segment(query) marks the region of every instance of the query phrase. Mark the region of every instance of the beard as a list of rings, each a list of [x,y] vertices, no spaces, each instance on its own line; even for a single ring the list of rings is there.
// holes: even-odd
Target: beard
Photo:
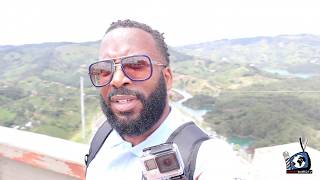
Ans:
[[[144,96],[141,92],[137,91],[130,90],[125,87],[118,88],[111,91],[108,97],[110,101],[112,96],[117,95],[133,95],[137,97],[137,99],[141,101],[142,105],[142,109],[140,113],[137,118],[132,118],[132,112],[126,112],[120,113],[126,118],[121,118],[117,117],[110,107],[104,100],[101,95],[100,100],[101,107],[103,112],[107,118],[107,120],[113,129],[114,129],[118,132],[120,136],[128,135],[129,136],[138,136],[143,134],[153,127],[159,120],[164,110],[167,99],[167,90],[165,80],[162,74],[161,75],[158,84],[148,98]]]

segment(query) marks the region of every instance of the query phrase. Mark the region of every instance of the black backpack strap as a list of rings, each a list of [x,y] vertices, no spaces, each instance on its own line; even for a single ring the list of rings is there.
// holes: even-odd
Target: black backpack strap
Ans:
[[[85,157],[85,161],[86,167],[87,169],[91,161],[95,158],[96,154],[97,154],[107,138],[112,131],[112,128],[110,124],[106,120],[99,128],[95,134],[92,140],[90,145],[89,154],[86,154]]]
[[[182,125],[173,132],[168,139],[167,142],[172,142],[176,143],[178,147],[182,157],[185,167],[184,173],[189,180],[192,180],[193,178],[194,173],[196,164],[197,154],[201,144],[204,141],[210,139],[210,137],[204,132],[193,122],[189,122]]]

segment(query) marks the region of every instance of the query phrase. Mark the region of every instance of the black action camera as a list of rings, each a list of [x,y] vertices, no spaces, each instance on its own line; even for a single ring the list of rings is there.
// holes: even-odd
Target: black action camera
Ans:
[[[146,148],[143,151],[142,161],[144,169],[143,170],[143,176],[148,180],[159,180],[180,179],[186,179],[184,175],[183,176],[184,170],[184,164],[182,158],[178,149],[177,145],[173,143],[164,143],[162,144]]]

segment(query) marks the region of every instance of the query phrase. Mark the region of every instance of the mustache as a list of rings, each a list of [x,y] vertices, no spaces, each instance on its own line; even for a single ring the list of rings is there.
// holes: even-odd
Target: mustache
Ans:
[[[116,95],[129,95],[136,96],[137,98],[141,100],[141,99],[145,99],[143,94],[137,91],[133,90],[131,90],[125,87],[120,87],[122,88],[118,88],[112,89],[110,93],[109,94],[108,98],[111,102],[111,98]]]

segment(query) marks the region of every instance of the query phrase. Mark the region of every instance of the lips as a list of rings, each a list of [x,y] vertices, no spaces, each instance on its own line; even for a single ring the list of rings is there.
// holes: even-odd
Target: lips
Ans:
[[[112,109],[113,109],[120,112],[127,112],[132,110],[138,103],[139,102],[136,96],[130,95],[115,95],[110,98],[111,101],[111,105]]]

